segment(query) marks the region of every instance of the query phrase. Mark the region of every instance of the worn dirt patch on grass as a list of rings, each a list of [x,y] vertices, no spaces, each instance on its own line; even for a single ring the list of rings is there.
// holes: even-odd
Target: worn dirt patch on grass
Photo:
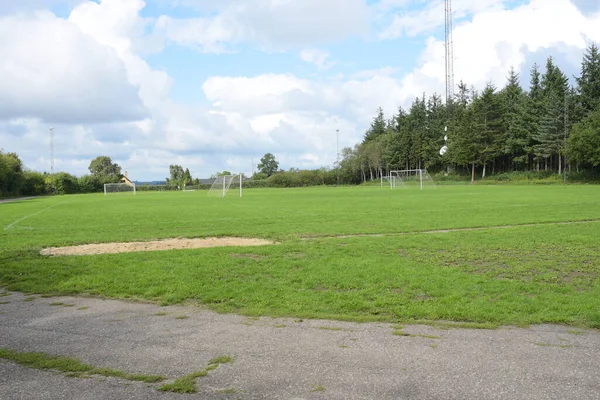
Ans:
[[[142,242],[102,243],[63,247],[54,247],[43,249],[39,252],[43,255],[56,256],[83,255],[111,254],[129,252],[139,252],[169,250],[180,249],[190,249],[219,247],[240,246],[244,247],[255,246],[273,245],[275,242],[262,239],[226,237],[221,238],[209,238],[191,239],[181,238]]]

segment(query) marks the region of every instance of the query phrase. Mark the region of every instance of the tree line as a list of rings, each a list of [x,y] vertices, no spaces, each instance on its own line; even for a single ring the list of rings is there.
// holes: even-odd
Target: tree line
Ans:
[[[489,82],[483,90],[478,91],[461,81],[450,104],[444,104],[440,95],[422,96],[414,100],[408,110],[401,108],[390,118],[386,118],[380,107],[360,144],[342,149],[339,167],[345,183],[357,183],[387,175],[391,169],[425,169],[433,173],[469,174],[472,181],[478,176],[482,179],[490,175],[523,171],[532,171],[558,175],[565,171],[583,173],[597,173],[600,162],[600,55],[597,45],[591,44],[585,51],[581,65],[580,76],[575,77],[575,85],[570,87],[568,78],[555,63],[552,57],[548,57],[544,70],[534,63],[529,75],[529,91],[522,88],[519,75],[511,67],[505,87],[499,90]],[[440,149],[447,145],[447,152],[440,154]]]
[[[100,156],[92,160],[88,168],[90,173],[80,177],[64,172],[50,174],[46,172],[42,173],[25,168],[17,153],[5,152],[0,148],[0,197],[5,197],[27,195],[43,195],[52,193],[63,194],[74,194],[79,193],[102,192],[104,183],[117,183],[121,178],[121,167],[106,156]]]

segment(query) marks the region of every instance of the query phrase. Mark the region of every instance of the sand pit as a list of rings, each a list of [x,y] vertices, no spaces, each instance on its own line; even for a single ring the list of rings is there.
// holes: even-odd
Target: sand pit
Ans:
[[[255,246],[273,245],[275,242],[262,239],[227,237],[220,238],[212,238],[190,239],[180,238],[143,242],[132,242],[110,243],[91,244],[65,247],[53,247],[40,250],[42,255],[57,256],[82,255],[111,254],[129,252],[135,252],[158,251],[180,249],[191,249],[217,247],[238,246],[248,247]]]

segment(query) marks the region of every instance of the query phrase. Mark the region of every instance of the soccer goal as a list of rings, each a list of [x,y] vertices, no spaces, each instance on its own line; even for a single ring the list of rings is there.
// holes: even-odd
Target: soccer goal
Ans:
[[[208,196],[224,198],[228,192],[230,188],[237,189],[239,188],[239,196],[242,197],[242,174],[238,175],[226,175],[220,176],[216,178],[208,192]]]
[[[105,197],[108,193],[133,192],[134,196],[136,193],[136,189],[135,185],[131,185],[124,183],[106,183],[108,184],[104,184],[104,193]]]
[[[436,187],[435,183],[429,174],[426,169],[416,169],[412,170],[408,170],[390,171],[389,177],[389,181],[391,189],[398,187],[419,187],[421,191],[425,188],[431,188],[435,189]]]

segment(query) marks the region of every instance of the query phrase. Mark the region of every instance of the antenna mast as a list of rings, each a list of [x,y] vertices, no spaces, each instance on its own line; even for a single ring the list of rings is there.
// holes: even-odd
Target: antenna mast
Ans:
[[[454,70],[453,63],[454,59],[453,52],[453,40],[452,11],[451,0],[445,0],[445,70],[446,76],[445,80],[446,86],[446,104],[447,109],[451,103],[454,96]]]

